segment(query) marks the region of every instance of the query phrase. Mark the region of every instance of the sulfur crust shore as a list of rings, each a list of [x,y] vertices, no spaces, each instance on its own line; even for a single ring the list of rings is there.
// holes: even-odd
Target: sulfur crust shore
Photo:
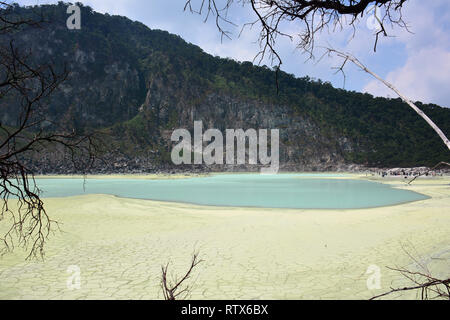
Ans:
[[[450,178],[419,179],[411,186],[406,186],[398,179],[382,179],[352,174],[347,178],[368,179],[391,184],[428,195],[430,199],[389,207],[355,210],[295,210],[244,208],[225,208],[119,198],[107,195],[90,195],[56,199],[44,199],[48,214],[60,223],[62,231],[52,235],[48,243],[46,261],[24,262],[25,254],[19,249],[0,258],[0,299],[162,299],[159,284],[161,265],[171,261],[170,269],[176,274],[182,274],[189,265],[192,251],[199,251],[203,261],[196,269],[191,299],[365,299],[389,290],[391,286],[410,285],[402,276],[386,267],[401,267],[416,268],[412,258],[427,266],[434,276],[449,278],[450,271]],[[366,270],[373,264],[381,269],[381,288],[368,290]],[[70,275],[66,270],[73,265],[79,266],[81,273],[81,289],[69,290],[66,283]],[[415,299],[415,293],[388,296],[392,299]],[[0,232],[6,227],[4,220],[0,225]]]

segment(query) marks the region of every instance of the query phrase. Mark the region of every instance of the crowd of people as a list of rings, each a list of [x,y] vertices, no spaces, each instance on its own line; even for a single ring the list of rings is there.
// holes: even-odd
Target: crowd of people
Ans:
[[[383,170],[376,170],[376,174],[384,178],[385,177],[389,176],[394,177],[404,177],[404,178],[420,176],[431,177],[442,176],[449,172],[447,171],[449,170],[432,170],[429,168],[423,167],[419,167],[421,168],[399,168]]]

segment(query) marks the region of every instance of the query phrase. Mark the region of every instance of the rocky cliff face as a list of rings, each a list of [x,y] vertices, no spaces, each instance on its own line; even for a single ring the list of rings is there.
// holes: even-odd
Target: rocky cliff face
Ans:
[[[136,115],[145,93],[145,83],[140,69],[132,59],[124,59],[119,55],[110,54],[105,56],[104,47],[100,44],[75,36],[70,37],[63,28],[58,26],[50,32],[43,32],[39,29],[34,29],[15,36],[14,41],[17,46],[23,48],[24,52],[31,50],[33,59],[32,64],[37,66],[51,62],[56,67],[56,71],[62,73],[64,69],[68,72],[67,80],[61,84],[59,88],[47,102],[48,106],[46,111],[48,120],[79,128],[84,127],[104,127],[109,126],[119,121],[125,121]],[[13,126],[19,109],[13,104],[7,104],[8,111],[1,114],[2,122]]]
[[[172,131],[178,128],[184,128],[189,130],[193,137],[194,121],[203,121],[203,131],[210,129],[219,129],[224,135],[226,129],[270,129],[280,129],[280,165],[283,170],[336,170],[347,167],[344,160],[343,153],[345,149],[351,148],[351,144],[344,138],[338,141],[322,135],[320,128],[310,118],[297,114],[288,106],[268,103],[254,99],[244,99],[220,92],[202,92],[198,89],[195,102],[187,102],[190,98],[172,90],[175,86],[153,79],[148,84],[149,88],[146,99],[140,110],[143,114],[150,113],[154,116],[153,121],[158,124],[159,129],[156,134],[160,135],[162,145],[169,151],[173,145],[170,139]],[[259,167],[247,165],[239,169],[254,170]],[[220,170],[220,166],[213,166],[213,170]],[[233,168],[225,167],[221,170],[230,170]]]

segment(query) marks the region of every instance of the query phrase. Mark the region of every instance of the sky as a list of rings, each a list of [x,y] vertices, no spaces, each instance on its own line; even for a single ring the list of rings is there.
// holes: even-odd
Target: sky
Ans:
[[[394,93],[370,76],[350,64],[345,69],[346,79],[333,68],[339,66],[340,62],[336,57],[325,56],[321,59],[323,47],[330,47],[353,54],[371,70],[390,82],[411,100],[437,104],[446,107],[450,107],[450,0],[409,0],[404,4],[403,17],[410,30],[387,26],[388,37],[381,37],[374,53],[374,21],[373,12],[366,14],[357,26],[355,36],[352,28],[348,27],[338,31],[323,32],[316,37],[315,61],[296,48],[296,42],[283,38],[278,39],[276,48],[283,61],[281,69],[299,77],[307,76],[331,82],[335,87],[370,93],[376,96],[397,97]],[[244,24],[254,21],[256,17],[250,8],[237,5],[228,12],[228,19],[234,23],[223,26],[231,33],[231,39],[222,39],[213,18],[204,23],[204,17],[184,11],[185,0],[79,0],[83,4],[88,5],[98,12],[124,16],[143,23],[152,29],[161,29],[180,36],[187,41],[197,45],[210,54],[242,61],[253,61],[259,51],[257,27],[241,29]],[[291,23],[283,27],[285,31],[295,34],[301,30],[302,25],[298,23]],[[40,0],[15,0],[22,5],[32,5],[59,2]],[[191,0],[193,6],[198,8],[202,0]],[[270,65],[270,61],[263,61],[262,64]],[[224,0],[218,0],[217,3],[224,3]]]

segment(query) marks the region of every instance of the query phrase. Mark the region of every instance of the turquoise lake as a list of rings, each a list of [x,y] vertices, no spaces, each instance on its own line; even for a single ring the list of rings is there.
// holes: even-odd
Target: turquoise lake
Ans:
[[[338,175],[310,174],[286,174],[270,175],[248,174],[226,174],[213,176],[181,179],[157,180],[131,179],[88,179],[84,185],[83,179],[37,179],[38,185],[43,192],[42,197],[64,197],[88,194],[105,194],[114,195],[119,197],[189,203],[203,205],[249,207],[282,208],[324,209],[350,209],[386,206],[427,199],[427,196],[411,191],[393,188],[389,185],[362,180],[344,179],[331,179]]]

